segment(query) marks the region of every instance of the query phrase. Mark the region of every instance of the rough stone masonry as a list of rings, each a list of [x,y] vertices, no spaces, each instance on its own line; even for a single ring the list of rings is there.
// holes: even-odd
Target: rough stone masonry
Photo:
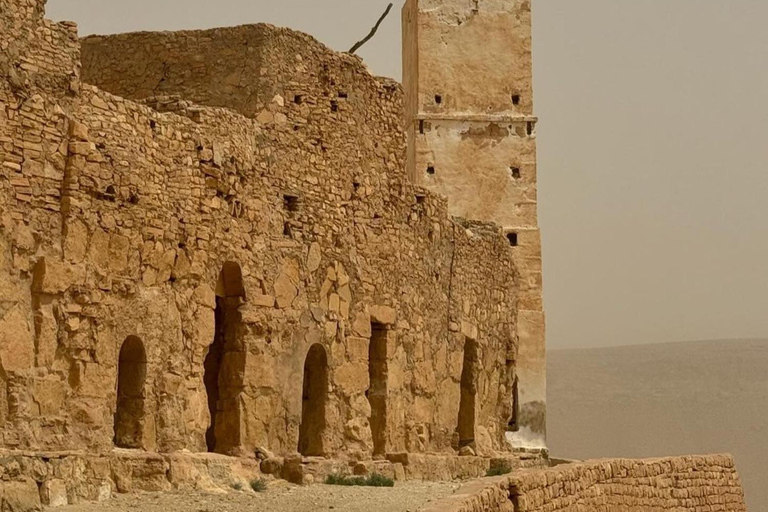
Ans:
[[[536,217],[535,119],[532,115],[529,0],[409,0],[404,10],[405,86],[370,74],[358,57],[332,52],[305,34],[263,25],[186,32],[141,33],[79,39],[75,25],[44,20],[45,0],[0,0],[0,492],[4,509],[18,510],[107,498],[115,491],[207,488],[266,474],[307,484],[329,472],[383,471],[397,478],[449,479],[482,476],[491,465],[540,466],[545,462],[544,320],[541,304],[541,256]]]

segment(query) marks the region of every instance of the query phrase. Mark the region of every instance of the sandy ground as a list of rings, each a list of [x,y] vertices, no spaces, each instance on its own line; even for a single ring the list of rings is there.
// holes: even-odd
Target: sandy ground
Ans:
[[[332,510],[336,512],[415,512],[429,502],[453,493],[460,485],[455,483],[433,483],[411,482],[399,483],[393,488],[346,487],[319,485],[300,487],[277,481],[270,483],[267,491],[258,494],[242,491],[234,491],[224,494],[180,493],[148,493],[132,495],[119,495],[107,503],[74,505],[55,509],[64,512],[125,512],[130,511],[153,512],[311,512]]]
[[[768,356],[768,340],[683,343],[587,350],[555,350],[548,353],[548,441],[552,456],[573,458],[638,457],[729,452],[735,456],[750,512],[768,512]]]

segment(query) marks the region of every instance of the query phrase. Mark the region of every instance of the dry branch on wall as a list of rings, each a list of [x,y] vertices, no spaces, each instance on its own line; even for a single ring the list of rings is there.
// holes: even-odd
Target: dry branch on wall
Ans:
[[[384,20],[388,15],[393,7],[393,3],[390,3],[384,12],[370,32],[364,39],[356,43],[349,51],[350,54],[354,54],[357,50],[374,37],[380,26]]]

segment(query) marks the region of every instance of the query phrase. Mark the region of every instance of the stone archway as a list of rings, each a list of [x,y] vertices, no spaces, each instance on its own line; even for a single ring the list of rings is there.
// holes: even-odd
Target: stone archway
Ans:
[[[228,262],[223,265],[216,288],[215,334],[204,360],[204,382],[207,395],[210,423],[205,435],[208,452],[231,454],[241,445],[241,411],[240,396],[244,388],[245,349],[243,341],[241,315],[238,309],[245,299],[245,293],[240,266],[233,262]]]
[[[129,336],[124,342],[119,353],[117,385],[117,404],[114,422],[114,444],[119,447],[137,449],[143,448],[143,438],[145,411],[145,384],[147,369],[147,360],[145,348],[141,340],[135,336]]]
[[[299,437],[298,451],[305,456],[320,456],[324,455],[323,435],[326,427],[326,408],[328,381],[328,362],[325,348],[319,344],[314,344],[309,350],[305,361],[302,391],[302,414]]]

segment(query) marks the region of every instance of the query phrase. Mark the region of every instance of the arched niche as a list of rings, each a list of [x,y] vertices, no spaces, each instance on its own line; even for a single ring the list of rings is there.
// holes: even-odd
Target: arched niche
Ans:
[[[326,426],[326,409],[328,382],[328,360],[326,350],[321,344],[314,344],[310,348],[306,357],[304,366],[302,392],[302,412],[299,436],[298,451],[305,456],[320,456],[324,455],[323,437]]]
[[[117,379],[117,400],[114,424],[114,443],[117,447],[138,449],[143,448],[143,439],[145,412],[145,385],[147,370],[147,358],[144,344],[137,336],[129,336],[123,343],[119,353]]]

